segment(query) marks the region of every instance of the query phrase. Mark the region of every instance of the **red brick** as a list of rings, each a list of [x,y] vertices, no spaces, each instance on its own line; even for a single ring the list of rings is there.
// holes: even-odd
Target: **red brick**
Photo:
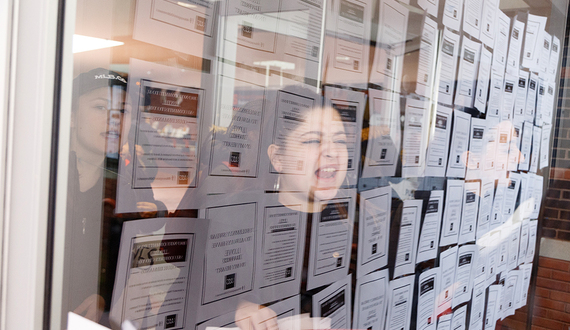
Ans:
[[[552,279],[568,282],[570,282],[570,273],[566,272],[563,272],[554,270],[553,272],[552,270]]]
[[[532,324],[538,326],[543,327],[548,329],[559,330],[566,330],[565,327],[564,323],[557,321],[552,320],[545,318],[538,317],[534,317],[533,320]]]
[[[559,270],[568,272],[570,269],[570,262],[557,259],[542,257],[541,257],[539,261],[539,266],[541,267]]]
[[[531,330],[547,330],[547,328],[541,327],[534,325],[532,325],[531,328]]]
[[[547,298],[551,297],[550,296],[550,290],[544,288],[536,287],[535,290],[535,296]]]
[[[569,313],[570,313],[570,304],[566,304],[566,312]]]
[[[551,291],[550,294],[550,299],[553,300],[565,302],[570,303],[570,293],[561,292],[557,291]]]
[[[552,278],[552,271],[551,269],[543,268],[540,267],[537,273],[538,277],[548,278]]]
[[[503,320],[502,327],[504,329],[525,329],[526,327],[526,322],[523,322],[515,320],[510,317]]]
[[[551,310],[547,313],[549,314],[549,318],[567,323],[570,323],[570,314],[568,314],[563,311],[562,312],[558,311]]]
[[[535,305],[541,307],[543,307],[547,309],[551,309],[560,311],[564,311],[565,309],[565,305],[563,302],[557,301],[552,300],[539,297],[535,297]],[[553,293],[552,291],[551,294]]]
[[[539,277],[538,279],[537,277],[537,286],[547,288],[554,290],[564,291],[568,291],[568,283],[553,280]]]
[[[534,309],[533,307],[533,316],[543,317],[547,317],[548,309],[543,308],[539,307],[535,307]],[[568,308],[568,305],[567,306]]]

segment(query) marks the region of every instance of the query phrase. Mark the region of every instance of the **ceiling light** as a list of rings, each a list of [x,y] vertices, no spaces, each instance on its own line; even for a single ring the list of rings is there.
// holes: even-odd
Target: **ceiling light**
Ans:
[[[117,41],[86,36],[74,34],[73,39],[72,50],[74,54],[77,53],[106,48],[114,47],[124,45],[124,43]]]

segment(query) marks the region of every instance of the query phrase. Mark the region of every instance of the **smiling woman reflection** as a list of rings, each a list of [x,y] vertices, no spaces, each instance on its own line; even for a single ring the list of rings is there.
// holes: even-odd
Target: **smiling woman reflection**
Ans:
[[[271,144],[268,149],[268,155],[274,169],[279,173],[278,191],[283,192],[306,192],[309,204],[305,212],[313,212],[312,205],[315,200],[331,199],[336,196],[338,189],[344,184],[348,162],[347,138],[341,116],[338,111],[331,107],[317,107],[306,111],[304,118],[297,126],[282,128],[278,135],[284,138],[278,144]],[[291,166],[299,166],[298,155],[304,155],[304,174],[291,174]],[[289,200],[296,197],[288,194],[280,194],[280,201],[284,206],[296,204],[296,200]]]

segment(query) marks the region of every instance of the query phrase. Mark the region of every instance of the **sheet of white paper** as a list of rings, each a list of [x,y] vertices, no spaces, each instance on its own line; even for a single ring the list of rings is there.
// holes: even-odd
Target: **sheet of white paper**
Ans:
[[[436,320],[437,316],[436,309],[437,299],[439,292],[440,268],[435,267],[420,274],[418,282],[417,315],[416,329],[423,330],[436,330]]]
[[[544,125],[550,125],[552,124],[554,105],[555,96],[555,92],[557,91],[555,82],[546,82],[546,89],[545,94],[542,100],[543,101],[542,108],[542,118]]]
[[[453,315],[451,325],[451,329],[456,330],[463,330],[467,329],[467,323],[466,319],[467,309],[467,305],[465,305],[453,311]]]
[[[518,170],[523,171],[527,171],[529,170],[531,155],[532,140],[533,134],[533,123],[525,121],[523,125],[522,136],[521,140],[520,153],[521,153],[518,168]]]
[[[438,102],[448,105],[452,105],[453,100],[456,76],[456,72],[459,50],[459,35],[450,31],[450,30],[444,27],[440,44],[437,68],[436,69],[436,77],[435,81],[439,81],[438,98]],[[457,1],[451,0],[453,1],[446,1],[446,7],[447,9],[448,3],[457,5]],[[459,0],[462,9],[463,1]],[[444,11],[444,22],[446,15]]]
[[[534,204],[532,210],[531,219],[538,219],[541,204],[542,200],[544,183],[544,177],[539,175],[534,175],[534,183],[533,185],[534,189],[533,196]]]
[[[511,270],[516,268],[517,266],[520,242],[521,226],[521,222],[515,222],[510,227],[510,233],[508,247],[508,253],[507,270]]]
[[[509,271],[506,276],[505,283],[503,289],[503,298],[502,302],[503,308],[501,318],[502,319],[514,314],[515,306],[515,296],[520,273],[519,271]]]
[[[259,201],[262,195],[257,193],[240,193],[238,194],[226,194],[209,197],[204,209],[199,210],[199,216],[210,220],[204,266],[203,285],[198,316],[200,321],[228,312],[235,309],[240,299],[248,298],[255,303],[266,303],[255,298],[255,271],[258,265],[256,258],[256,247],[260,245],[262,240],[257,229],[259,225]]]
[[[481,185],[481,195],[479,201],[479,212],[478,216],[476,237],[477,239],[481,238],[489,231],[490,227],[490,223],[492,207],[494,197],[495,183],[492,178],[483,178]]]
[[[493,48],[494,52],[493,57],[493,70],[501,73],[501,76],[505,70],[508,52],[509,38],[510,33],[511,19],[503,12],[499,10],[497,13],[496,21],[497,25],[497,30],[495,34],[494,46]]]
[[[457,243],[458,239],[461,219],[464,190],[464,180],[452,180],[448,179],[446,186],[445,207],[443,215],[443,226],[441,230],[441,237],[439,245],[441,247]]]
[[[485,235],[483,239],[484,244],[487,244],[486,259],[486,285],[488,286],[496,281],[497,270],[498,258],[500,257],[499,252],[499,242],[501,238],[501,232],[498,230],[494,230]]]
[[[486,285],[484,276],[480,276],[474,280],[473,288],[473,292],[471,301],[469,329],[472,330],[481,330],[483,327],[484,310],[485,306],[486,290],[487,286]]]
[[[528,14],[526,28],[524,43],[524,49],[522,59],[522,66],[536,72],[538,72],[539,59],[541,55],[542,43],[542,35],[544,31],[547,17],[537,16],[532,14]]]
[[[343,279],[348,272],[350,262],[350,258],[356,199],[356,189],[344,189],[338,191],[337,196],[329,200],[322,200],[316,199],[314,203],[314,210],[312,222],[307,284],[307,290],[310,290]]]
[[[558,37],[557,36],[553,36],[550,56],[548,70],[548,77],[549,75],[551,81],[555,81],[558,65],[560,54],[560,41]]]
[[[541,128],[537,126],[533,126],[532,147],[530,165],[529,172],[536,173],[538,168],[539,162],[540,147],[542,142],[541,138],[542,130]]]
[[[452,123],[452,108],[438,104],[435,115],[432,119],[432,127],[427,150],[425,176],[444,177],[446,172],[450,138]]]
[[[448,28],[452,29],[456,31],[460,31],[460,27],[463,14],[463,10],[464,0],[450,0],[445,2],[443,13],[443,24]]]
[[[406,99],[402,157],[402,177],[419,177],[424,175],[425,165],[425,158],[426,154],[429,129],[429,112],[427,108],[429,104],[427,101],[412,99]]]
[[[375,270],[386,266],[388,261],[388,253],[390,229],[392,188],[388,186],[360,192],[359,215],[359,232],[357,261],[357,279]]]
[[[500,226],[503,222],[503,212],[505,196],[507,186],[510,182],[507,178],[502,178],[498,180],[496,189],[495,194],[491,216],[490,227],[490,231]]]
[[[483,3],[482,15],[481,28],[479,38],[482,42],[489,47],[494,47],[494,37],[497,30],[498,23],[497,20],[497,14],[499,11],[499,0],[484,0]]]
[[[503,214],[503,222],[507,220],[511,216],[512,216],[515,210],[515,206],[518,195],[520,188],[521,175],[519,173],[511,172],[509,174],[508,182],[506,188],[504,197]]]
[[[460,57],[459,67],[457,77],[457,87],[454,104],[457,106],[469,107],[473,106],[474,97],[476,93],[475,86],[476,86],[477,72],[479,65],[479,59],[481,51],[481,43],[469,39],[463,34]],[[467,0],[467,2],[472,2],[473,5],[482,4],[482,0]]]
[[[454,308],[459,305],[470,300],[471,299],[472,283],[472,270],[473,266],[476,262],[478,247],[473,244],[468,244],[460,247],[457,254],[455,281],[455,291],[453,295],[452,308]]]
[[[508,121],[503,121],[498,125],[499,133],[499,137],[497,145],[496,153],[495,160],[496,158],[495,168],[497,177],[501,178],[506,176],[507,167],[509,150],[512,128],[512,124]]]
[[[437,19],[439,7],[439,0],[418,0],[418,6],[423,9],[430,15],[431,15]]]
[[[501,285],[493,285],[489,287],[487,301],[486,312],[485,316],[484,329],[487,330],[494,330],[496,322],[497,300],[500,299],[500,295]]]
[[[552,126],[550,124],[546,124],[542,127],[541,138],[541,145],[540,150],[541,148],[540,157],[540,169],[542,169],[548,166],[549,166],[549,159],[550,161],[549,154],[550,140],[551,130]]]
[[[393,0],[381,0],[380,3],[378,28],[375,53],[372,71],[370,77],[370,82],[378,85],[385,89],[397,92],[401,91],[400,90],[404,60],[405,46],[408,22],[408,9],[397,1]]]
[[[354,315],[352,326],[353,329],[365,329],[380,330],[384,329],[385,319],[388,303],[388,292],[389,275],[388,268],[377,272],[374,272],[357,279],[355,290]]]
[[[472,118],[471,122],[469,142],[469,150],[467,160],[467,169],[466,178],[467,180],[474,179],[479,179],[483,176],[482,174],[485,162],[486,153],[485,155],[486,148],[485,141],[485,132],[487,128],[487,121],[484,119],[476,118]]]
[[[256,254],[255,286],[258,295],[262,302],[275,301],[286,297],[297,291],[301,284],[304,250],[306,234],[307,213],[303,212],[307,207],[305,193],[280,193],[278,194],[265,194],[259,199],[260,207],[260,223],[256,225],[257,235],[260,239]],[[298,201],[284,206],[279,200]]]
[[[535,256],[535,252],[537,229],[537,225],[538,221],[536,220],[530,220],[529,223],[529,235],[528,246],[527,250],[525,263],[529,264],[533,262]]]
[[[415,269],[419,234],[422,211],[422,200],[404,200],[403,204],[398,241],[396,258],[394,272],[394,278],[409,274],[413,274]]]
[[[369,89],[369,97],[370,119],[368,145],[366,151],[366,156],[362,172],[362,178],[389,176],[394,176],[395,174],[400,152],[401,134],[400,111],[400,101],[399,94],[387,91]]]
[[[518,295],[517,300],[517,309],[526,305],[527,304],[528,292],[531,278],[532,268],[532,263],[530,264],[521,265],[519,268],[522,273],[522,279],[520,287],[520,290],[517,291]]]
[[[200,169],[207,167],[207,159],[200,157],[203,138],[202,125],[203,110],[209,108],[211,99],[206,97],[201,73],[193,70],[185,70],[135,59],[131,59],[129,64],[128,101],[127,107],[131,109],[128,120],[125,117],[121,136],[128,137],[128,154],[131,158],[130,162],[120,161],[119,166],[116,213],[139,212],[138,205],[142,202],[154,203],[155,199],[163,202],[169,209],[176,209],[183,195],[194,192],[198,187]],[[201,206],[202,199],[198,194],[186,208],[197,208]],[[182,99],[180,105],[171,105]],[[191,87],[187,82],[194,82]]]
[[[462,244],[475,241],[479,203],[480,191],[480,181],[471,181],[469,182],[465,182],[464,189],[464,193],[462,211],[462,216],[458,243]]]
[[[159,321],[166,315],[172,315],[176,327],[192,326],[196,323],[195,314],[200,298],[200,289],[189,291],[189,288],[200,288],[204,254],[208,229],[208,221],[203,219],[173,218],[154,218],[126,222],[123,226],[111,306],[110,319],[114,324],[121,324],[126,320],[135,320],[141,326],[149,326],[156,325],[156,329],[166,329],[167,325]],[[140,308],[140,301],[150,302],[152,308]]]
[[[399,329],[409,330],[410,326],[413,299],[414,285],[415,276],[408,276],[403,278],[397,279],[390,282],[389,301],[386,325],[385,329],[392,330],[401,330]]]
[[[469,145],[469,137],[471,125],[471,114],[457,110],[454,110],[454,120],[451,138],[451,144],[449,154],[446,177],[465,178],[467,157],[467,153]]]
[[[521,153],[520,150],[520,144],[523,126],[523,121],[514,121],[511,135],[511,139],[509,145],[509,151],[507,167],[507,171],[517,171],[520,160]]]
[[[501,117],[501,121],[511,121],[513,118],[513,113],[514,105],[516,97],[517,90],[515,87],[518,81],[518,70],[516,75],[511,75],[513,74],[506,73],[504,78],[502,102]]]
[[[484,0],[465,0],[464,8],[463,23],[463,32],[467,33],[472,37],[479,40],[482,18],[483,4]]]
[[[79,315],[72,312],[68,312],[67,325],[66,329],[71,330],[110,330],[110,329],[84,317]]]
[[[484,47],[481,47],[481,53],[479,66],[477,80],[477,86],[475,91],[474,106],[477,110],[482,113],[486,113],[487,105],[487,99],[490,80],[491,67],[492,59],[492,53]],[[486,0],[485,2],[494,1],[492,0]]]
[[[529,221],[530,220],[526,219],[521,222],[519,248],[518,258],[517,265],[522,265],[526,260],[526,255],[528,250],[529,236]]]
[[[370,38],[372,10],[372,1],[368,0],[342,0],[328,3],[332,8],[332,13],[328,13],[327,18],[325,44],[325,52],[324,57],[327,58],[328,65],[324,74],[327,83],[338,85],[360,87],[365,88],[367,81],[370,49],[368,48]]]
[[[446,315],[441,315],[438,320],[437,330],[451,330],[451,322],[452,314],[444,314]]]
[[[536,101],[538,86],[538,76],[535,72],[530,73],[527,93],[527,97],[525,109],[525,120],[533,124],[536,112]]]
[[[536,51],[538,52],[539,50],[536,67],[539,74],[545,77],[549,81],[553,81],[550,76],[548,71],[550,63],[550,59],[552,40],[552,36],[548,33],[546,31],[542,31],[542,38],[536,46],[540,46]]]
[[[439,260],[439,265],[441,276],[437,306],[437,313],[438,315],[450,308],[453,300],[454,293],[457,288],[455,278],[458,247],[454,246],[440,253]]]
[[[517,121],[518,122],[523,122],[525,119],[526,111],[527,95],[527,91],[529,87],[529,72],[523,71],[524,70],[519,70],[518,82],[517,87],[516,97],[514,107],[513,122]]]
[[[351,274],[332,284],[323,290],[313,295],[312,300],[312,311],[313,317],[318,317],[325,318],[319,322],[319,325],[326,324],[330,327],[319,327],[319,329],[348,329],[351,325],[350,321],[351,313],[351,289],[352,285],[351,278]]]
[[[416,257],[416,263],[418,263],[436,258],[439,245],[440,230],[441,226],[443,210],[443,202],[444,190],[432,190],[430,196],[424,218],[419,238],[417,259]]]
[[[485,132],[484,141],[484,150],[483,148],[484,156],[484,173],[481,175],[486,178],[495,178],[496,151],[498,142],[498,129],[496,125],[491,121],[487,118],[487,127]]]
[[[347,152],[348,152],[348,163],[346,171],[346,180],[348,181],[345,185],[351,186],[356,186],[358,179],[358,170],[360,167],[360,161],[361,137],[363,117],[366,103],[366,97],[365,93],[345,89],[341,89],[328,86],[324,88],[325,104],[337,110],[345,131]]]
[[[522,43],[523,34],[526,24],[515,18],[511,32],[508,55],[507,59],[506,68],[506,72],[512,75],[518,75]]]
[[[495,66],[492,67],[489,89],[489,99],[486,113],[488,122],[491,124],[496,125],[501,121],[502,107],[503,89],[504,85],[503,84],[504,76],[503,71],[495,71]]]
[[[538,89],[536,103],[535,124],[535,125],[543,127],[543,109],[542,111],[545,96],[547,87],[547,83],[544,79],[543,77],[539,76],[538,83]]]
[[[437,45],[439,33],[438,27],[436,22],[427,16],[424,16],[424,22],[420,44],[418,64],[418,69],[416,81],[416,94],[423,96],[428,98],[432,96],[432,91],[435,63],[435,58],[437,50]],[[420,7],[422,2],[426,3],[430,3],[431,0],[419,0]],[[440,0],[435,0],[437,4]]]

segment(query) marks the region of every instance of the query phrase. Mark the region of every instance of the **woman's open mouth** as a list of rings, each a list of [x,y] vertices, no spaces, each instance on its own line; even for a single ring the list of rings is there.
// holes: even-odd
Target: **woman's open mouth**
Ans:
[[[335,166],[328,166],[317,169],[317,171],[315,171],[315,175],[316,175],[318,179],[333,179],[336,177],[338,170],[339,169]]]

